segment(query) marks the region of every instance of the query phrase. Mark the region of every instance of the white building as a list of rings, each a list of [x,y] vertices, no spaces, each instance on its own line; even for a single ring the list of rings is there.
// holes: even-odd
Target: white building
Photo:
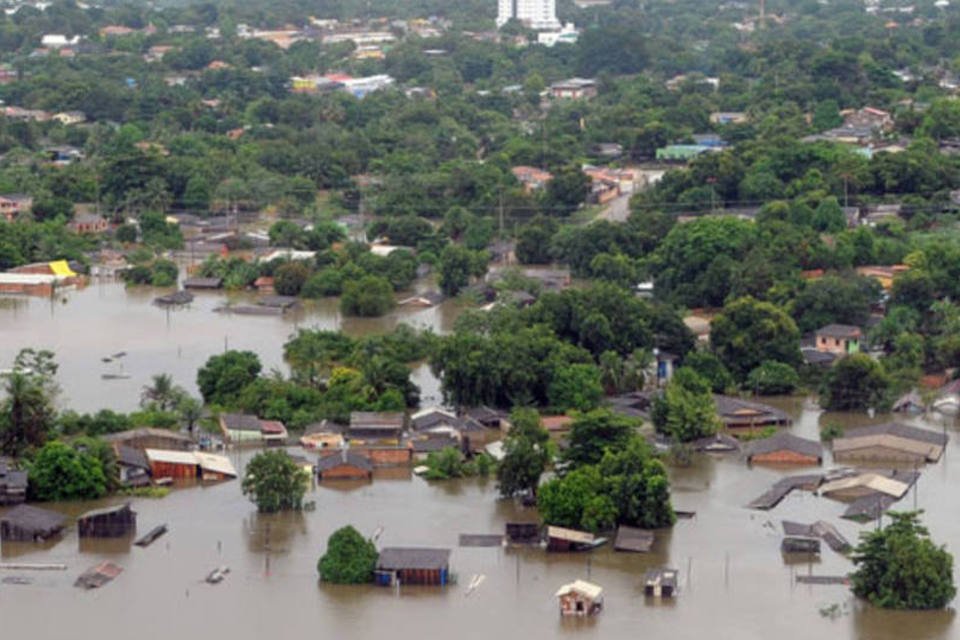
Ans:
[[[559,30],[561,25],[556,15],[555,0],[498,0],[498,8],[497,27],[501,27],[511,19],[515,18],[531,29],[540,30]]]

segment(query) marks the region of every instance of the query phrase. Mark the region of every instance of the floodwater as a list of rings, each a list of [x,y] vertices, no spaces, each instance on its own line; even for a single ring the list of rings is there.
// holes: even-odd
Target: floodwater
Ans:
[[[475,479],[429,483],[403,470],[381,470],[370,483],[320,484],[307,493],[315,511],[261,517],[241,493],[239,481],[178,489],[163,499],[133,499],[140,534],[163,522],[171,531],[147,549],[130,546],[129,541],[79,544],[74,526],[58,541],[44,545],[4,544],[0,550],[3,562],[66,563],[66,572],[0,571],[0,623],[5,637],[167,640],[171,637],[249,640],[304,637],[417,640],[428,638],[671,638],[798,639],[821,637],[872,640],[960,637],[953,612],[884,612],[856,602],[845,587],[796,585],[796,574],[837,575],[851,570],[850,562],[825,546],[818,562],[788,563],[779,551],[782,519],[833,522],[852,541],[869,526],[838,519],[844,505],[797,490],[769,513],[742,507],[779,477],[803,471],[749,467],[737,455],[699,456],[691,467],[671,470],[675,508],[698,514],[659,535],[652,554],[619,554],[606,547],[589,554],[548,554],[538,549],[458,548],[459,533],[502,533],[505,521],[533,518],[536,513],[497,499],[494,480]],[[256,349],[267,367],[280,365],[279,347],[296,326],[340,326],[330,307],[306,310],[300,319],[223,316],[210,312],[220,298],[200,296],[191,309],[168,314],[147,304],[151,294],[128,293],[113,285],[71,294],[66,305],[37,301],[0,311],[4,358],[28,343],[58,350],[64,393],[82,409],[130,407],[149,374],[169,370],[180,384],[191,385],[196,367],[227,338],[231,347]],[[451,567],[460,584],[445,587],[343,587],[318,584],[315,566],[330,533],[348,523],[387,546],[439,546],[453,548]],[[917,486],[898,506],[923,508],[933,538],[956,552],[960,546],[960,528],[955,487],[960,485],[960,470],[951,459],[960,455],[960,437],[953,422],[913,420],[952,435],[943,460],[925,468]],[[605,610],[593,620],[562,620],[553,594],[560,585],[577,578],[591,579],[605,588]],[[871,422],[864,415],[824,415],[807,400],[787,398],[775,402],[795,417],[794,433],[815,438],[819,425],[829,420],[851,425]],[[646,600],[641,591],[644,570],[666,565],[680,570],[680,594],[672,601]],[[89,593],[71,586],[78,574],[106,559],[121,565],[125,571],[112,583]],[[134,378],[109,385],[99,380],[100,355],[129,350],[125,368]],[[412,319],[443,329],[455,315],[442,307],[411,314]],[[221,564],[232,570],[224,582],[212,587],[201,579]],[[51,505],[71,516],[101,503]],[[377,324],[346,326],[351,331],[383,329],[396,321],[396,316]],[[476,573],[486,578],[469,596],[465,588]],[[239,470],[251,453],[230,452]],[[31,584],[7,584],[2,578],[25,576]]]
[[[283,345],[297,329],[341,329],[352,335],[389,331],[401,322],[442,333],[450,331],[460,309],[456,301],[447,301],[433,308],[399,307],[383,318],[367,319],[344,317],[339,314],[337,298],[303,302],[303,307],[280,316],[233,315],[213,311],[228,300],[238,302],[252,296],[241,294],[230,296],[222,292],[198,292],[191,305],[173,310],[152,305],[152,299],[169,291],[150,288],[127,289],[117,281],[96,281],[85,289],[63,293],[56,298],[0,297],[0,370],[7,368],[19,350],[25,347],[53,349],[60,367],[58,379],[63,391],[59,404],[85,413],[103,408],[126,412],[137,408],[141,390],[154,374],[169,373],[176,383],[197,396],[196,373],[209,357],[227,349],[252,350],[260,356],[265,373],[275,368],[289,373],[282,359]],[[424,364],[413,369],[413,381],[420,386],[423,402],[439,402],[439,383]],[[101,359],[124,350],[128,355],[106,364]],[[102,380],[101,374],[128,375],[127,379]]]
[[[535,516],[512,503],[497,500],[494,481],[478,479],[429,483],[403,470],[380,471],[372,482],[313,486],[306,499],[316,502],[316,511],[260,517],[240,492],[239,481],[176,490],[164,499],[134,499],[140,534],[160,523],[169,524],[170,532],[146,549],[129,546],[129,542],[79,545],[74,528],[53,546],[3,545],[2,561],[66,563],[64,572],[0,571],[0,578],[19,574],[34,580],[29,585],[0,584],[0,621],[11,638],[28,633],[37,638],[128,638],[131,628],[144,640],[174,637],[252,640],[265,637],[396,638],[634,638],[640,633],[653,638],[854,638],[868,640],[958,637],[953,612],[884,612],[856,602],[845,587],[796,585],[796,574],[834,575],[850,570],[850,562],[825,547],[819,562],[788,564],[779,551],[781,519],[832,521],[852,540],[863,527],[839,519],[842,504],[797,491],[771,512],[753,512],[742,507],[784,472],[747,466],[735,456],[700,457],[692,467],[672,471],[675,507],[698,512],[659,537],[651,554],[616,554],[607,547],[588,554],[547,554],[539,549],[457,548],[458,533],[502,533],[504,522]],[[344,587],[318,584],[315,566],[329,533],[348,523],[370,536],[382,528],[379,544],[452,547],[451,566],[460,583],[449,587]],[[960,532],[954,487],[960,479],[951,465],[960,445],[954,437],[943,460],[925,470],[915,493],[908,494],[901,506],[925,508],[933,537],[956,550]],[[605,610],[593,620],[561,620],[553,594],[561,583],[586,577],[605,587]],[[681,592],[673,602],[658,602],[642,596],[641,578],[645,569],[664,565],[680,569]],[[71,586],[79,572],[106,559],[125,568],[116,580],[99,590],[84,592]],[[800,434],[813,435],[820,412],[791,400],[799,419],[794,428]],[[232,571],[220,586],[203,584],[203,575],[224,564]],[[93,504],[63,504],[53,507],[73,515]],[[487,577],[469,596],[465,587],[476,573]],[[239,469],[251,454],[231,452]],[[820,613],[836,604],[834,618]]]

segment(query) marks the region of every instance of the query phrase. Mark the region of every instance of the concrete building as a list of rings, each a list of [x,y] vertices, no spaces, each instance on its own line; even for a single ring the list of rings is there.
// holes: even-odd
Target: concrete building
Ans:
[[[529,28],[537,30],[558,30],[562,27],[556,15],[556,0],[498,0],[498,16],[496,22],[498,28],[503,27],[510,19],[516,19]]]

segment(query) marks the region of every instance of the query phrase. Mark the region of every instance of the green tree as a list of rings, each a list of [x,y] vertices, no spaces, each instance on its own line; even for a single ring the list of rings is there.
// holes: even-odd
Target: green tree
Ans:
[[[617,449],[608,449],[599,463],[599,468],[604,479],[605,491],[617,508],[617,523],[646,528],[658,528],[672,525],[675,521],[675,515],[671,504],[667,472],[662,462],[655,457],[650,447],[641,437],[633,435],[624,447]]]
[[[600,378],[600,371],[594,364],[575,364],[557,370],[548,388],[548,397],[550,406],[559,411],[566,411],[572,409],[583,411],[588,411],[596,408],[603,396],[603,389]]]
[[[317,567],[321,580],[335,584],[363,584],[371,581],[379,554],[373,542],[364,538],[353,526],[348,525],[337,530],[328,538],[327,549],[318,562]]]
[[[50,441],[40,449],[28,468],[29,478],[28,491],[32,499],[43,501],[73,500],[82,499],[95,499],[105,496],[107,489],[107,480],[100,462],[96,457],[81,452],[59,441]]]
[[[758,367],[751,371],[747,378],[745,387],[761,395],[770,395],[787,394],[793,392],[799,384],[800,380],[796,370],[789,365],[775,361],[767,360]]]
[[[881,410],[887,407],[889,402],[890,379],[882,363],[863,353],[854,353],[841,359],[830,368],[823,380],[820,392],[820,403],[825,409],[840,411],[863,410],[870,408]]]
[[[800,364],[800,333],[794,321],[782,309],[771,303],[758,301],[751,297],[744,297],[728,303],[712,322],[710,340],[713,350],[738,381],[743,381],[751,371],[767,360],[773,360],[792,365]]]
[[[559,216],[568,216],[580,206],[585,200],[590,191],[590,178],[583,173],[578,166],[566,166],[557,171],[547,184],[544,196],[544,207],[548,213]]]
[[[708,383],[713,393],[723,393],[735,385],[733,377],[717,356],[708,351],[696,351],[687,355],[683,364],[697,373]]]
[[[156,407],[160,411],[167,411],[173,408],[181,396],[185,393],[184,390],[174,384],[172,377],[168,374],[154,374],[151,379],[151,384],[144,386],[141,392],[140,406],[145,408],[152,406]]]
[[[242,390],[255,381],[261,372],[262,366],[258,357],[255,353],[248,351],[239,351],[231,350],[219,355],[211,356],[197,374],[197,385],[205,402],[225,405],[236,399]]]
[[[542,427],[539,414],[535,410],[519,408],[512,411],[510,418],[511,428],[504,441],[504,457],[497,469],[498,489],[502,497],[511,497],[519,493],[529,493],[536,496],[540,478],[550,460],[549,433]]]
[[[469,285],[471,277],[481,275],[486,269],[486,253],[476,252],[461,246],[452,244],[445,247],[440,255],[439,262],[439,285],[442,292],[449,296],[455,296],[464,288]]]
[[[612,528],[617,520],[617,509],[612,499],[604,493],[604,482],[599,468],[595,465],[588,465],[572,471],[561,478],[555,478],[543,484],[537,495],[538,510],[546,523],[558,526],[582,529],[595,532]]]
[[[279,266],[274,273],[274,289],[278,294],[286,296],[298,296],[311,274],[310,268],[301,261],[294,261]]]
[[[569,445],[563,453],[563,460],[574,468],[599,463],[606,450],[618,450],[625,446],[635,432],[637,424],[635,420],[616,414],[607,409],[597,409],[586,413],[577,414],[572,422],[569,437]]]
[[[956,594],[953,576],[953,557],[944,547],[935,545],[929,536],[928,530],[920,524],[919,517],[922,511],[901,513],[889,512],[892,522],[883,529],[863,533],[852,557],[856,569],[851,575],[851,588],[854,594],[881,608],[922,610],[941,609],[947,606]]]
[[[3,374],[4,381],[3,388],[4,396],[0,404],[0,452],[17,457],[27,448],[40,446],[44,443],[55,421],[56,411],[54,403],[58,390],[54,377],[58,368],[52,352],[44,350],[22,349],[16,357],[10,372]]]
[[[393,288],[388,280],[382,277],[373,275],[367,275],[355,281],[350,281],[345,284],[340,303],[340,309],[346,316],[377,317],[386,314],[395,304]]]
[[[300,510],[306,489],[306,483],[309,479],[307,473],[300,468],[285,451],[264,451],[253,457],[247,465],[242,482],[242,491],[256,504],[259,511],[263,513],[272,513],[284,510]]]
[[[692,370],[686,367],[677,369],[661,396],[655,399],[652,412],[652,420],[657,431],[667,435],[679,442],[687,442],[712,435],[720,429],[720,423],[708,383]]]

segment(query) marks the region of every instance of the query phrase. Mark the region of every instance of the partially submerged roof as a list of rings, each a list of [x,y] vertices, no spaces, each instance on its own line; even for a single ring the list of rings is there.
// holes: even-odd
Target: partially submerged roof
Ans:
[[[223,413],[219,418],[227,430],[234,431],[261,431],[261,421],[257,416],[246,414]]]
[[[948,437],[946,433],[939,432],[894,422],[877,425],[856,428],[845,431],[842,439],[847,439],[875,435],[891,435],[896,437],[924,442],[942,447],[948,443]]]
[[[147,459],[152,463],[183,465],[193,466],[197,464],[197,460],[194,452],[186,451],[151,449],[146,449],[144,453]]]
[[[787,432],[779,432],[769,437],[753,441],[748,444],[746,449],[748,460],[756,456],[782,451],[786,451],[819,460],[822,459],[823,447],[819,442],[799,437]]]
[[[749,422],[758,426],[774,423],[779,424],[788,424],[792,421],[785,412],[769,405],[753,402],[730,396],[720,395],[713,395],[717,413],[726,424]]]
[[[25,531],[43,534],[59,530],[64,527],[66,520],[64,516],[56,512],[27,505],[21,504],[12,509],[0,518],[0,522]]]
[[[818,492],[823,495],[860,488],[890,496],[899,499],[909,490],[910,484],[876,473],[867,473],[845,478],[822,484]]]
[[[388,547],[381,550],[377,564],[377,569],[384,570],[425,569],[431,570],[448,568],[451,549],[439,548],[419,548],[397,547]]]
[[[593,583],[578,579],[573,582],[561,586],[555,594],[555,597],[560,597],[575,593],[589,599],[595,600],[601,596],[603,592],[603,588]]]
[[[614,544],[614,550],[619,551],[642,552],[649,552],[655,540],[655,533],[652,531],[621,525],[617,530],[616,538]]]
[[[342,466],[353,466],[368,472],[373,471],[373,466],[369,458],[361,454],[347,450],[340,452],[320,457],[316,467],[320,473]]]
[[[835,526],[827,522],[821,520],[809,525],[785,520],[782,524],[785,534],[789,536],[801,536],[821,538],[835,551],[841,553],[848,551],[851,547],[849,541],[837,530]]]
[[[216,473],[232,477],[238,477],[237,472],[233,464],[227,456],[212,454],[198,451],[194,453],[196,460],[202,471]]]
[[[126,466],[139,468],[149,470],[150,463],[144,451],[139,449],[122,444],[118,442],[114,447],[116,454],[118,463]]]
[[[395,431],[403,428],[404,420],[404,414],[401,412],[351,412],[349,430],[372,430]]]
[[[134,439],[148,437],[167,438],[179,441],[185,444],[192,444],[193,440],[190,436],[166,429],[147,427],[140,428],[103,435],[102,439],[108,442],[121,442]]]
[[[130,510],[130,503],[122,503],[124,504],[115,505],[88,511],[78,516],[78,520],[82,520],[112,515]]]
[[[550,538],[585,544],[594,542],[595,538],[594,534],[587,532],[554,526],[548,526],[546,535]]]

